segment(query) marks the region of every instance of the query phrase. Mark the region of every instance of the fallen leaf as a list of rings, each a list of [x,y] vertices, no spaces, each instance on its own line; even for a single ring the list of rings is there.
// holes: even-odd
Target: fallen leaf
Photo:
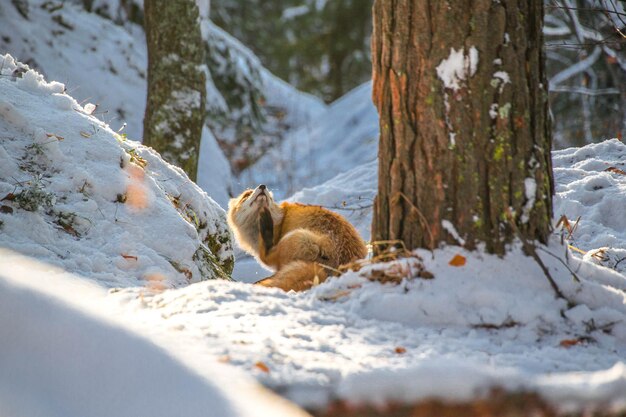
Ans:
[[[406,349],[403,347],[398,346],[398,347],[395,348],[395,353],[399,354],[403,354],[406,353]]]
[[[89,133],[84,131],[80,131],[80,135],[86,138],[90,138],[91,137],[91,133],[90,135]]]
[[[136,256],[124,254],[121,254],[122,257],[126,259],[131,259],[137,261],[138,259],[138,257]]]
[[[270,371],[269,367],[265,364],[263,362],[259,361],[260,362],[255,363],[255,367],[263,372],[267,373],[271,372]]]
[[[64,137],[54,134],[50,133],[46,133],[46,136],[49,138],[55,138],[59,141],[65,140],[64,139]]]
[[[14,210],[13,209],[13,208],[9,206],[3,205],[4,206],[0,206],[0,213],[8,214],[12,214]]]
[[[611,172],[622,175],[626,175],[626,172],[616,167],[613,167],[613,166],[603,170],[606,171]]]
[[[581,339],[577,338],[575,339],[565,339],[560,342],[560,346],[563,347],[568,348],[579,344],[583,341]]]
[[[449,261],[449,265],[453,266],[458,267],[464,266],[466,263],[466,259],[464,256],[457,254]]]

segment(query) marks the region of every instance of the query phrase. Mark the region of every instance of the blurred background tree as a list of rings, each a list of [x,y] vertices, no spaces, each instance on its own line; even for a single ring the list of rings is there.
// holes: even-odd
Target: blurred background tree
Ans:
[[[579,146],[596,141],[615,137],[623,139],[626,131],[626,14],[624,1],[613,0],[547,0],[544,31],[546,44],[551,110],[554,121],[555,147]]]
[[[350,90],[371,78],[371,62],[370,49],[372,0],[365,0],[216,0],[211,3],[211,20],[248,46],[260,59],[263,65],[280,77],[300,89],[314,94],[328,102],[334,101]]]

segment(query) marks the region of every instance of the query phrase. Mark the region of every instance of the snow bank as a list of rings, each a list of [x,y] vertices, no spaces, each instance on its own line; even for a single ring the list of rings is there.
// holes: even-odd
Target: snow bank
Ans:
[[[280,146],[270,151],[254,165],[241,174],[242,183],[251,185],[262,183],[268,185],[278,198],[284,198],[303,188],[315,186],[355,167],[374,160],[377,154],[378,132],[378,116],[371,99],[371,83],[366,83],[350,92],[334,103],[323,113],[308,124],[289,134]]]
[[[178,415],[187,417],[212,415],[223,417],[297,416],[305,414],[256,385],[241,373],[215,361],[194,361],[193,349],[187,350],[185,358],[177,357],[164,340],[161,347],[138,334],[120,319],[112,319],[104,290],[66,272],[33,261],[4,249],[0,249],[0,377],[0,415],[65,417],[70,416],[161,417]]]
[[[0,245],[62,267],[68,271],[80,274],[107,286],[149,285],[159,287],[173,287],[229,274],[233,261],[230,233],[226,224],[224,211],[177,168],[166,163],[151,149],[117,135],[107,125],[90,115],[70,96],[65,94],[62,83],[48,83],[37,73],[18,63],[7,55],[0,58],[0,200]]]

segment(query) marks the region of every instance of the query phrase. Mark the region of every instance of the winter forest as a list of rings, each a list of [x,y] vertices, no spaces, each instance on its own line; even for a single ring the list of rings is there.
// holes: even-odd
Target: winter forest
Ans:
[[[626,2],[613,0],[0,0],[0,417],[253,417],[257,416],[374,417],[626,416],[626,144]]]

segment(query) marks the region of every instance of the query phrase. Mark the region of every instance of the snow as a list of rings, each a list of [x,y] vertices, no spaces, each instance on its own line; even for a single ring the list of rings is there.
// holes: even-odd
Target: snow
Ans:
[[[69,92],[80,101],[87,100],[100,105],[99,117],[109,122],[116,131],[126,121],[128,125],[126,132],[133,139],[141,139],[143,115],[145,104],[147,54],[142,29],[135,25],[120,26],[95,14],[87,13],[76,5],[66,2],[59,8],[52,7],[51,3],[41,0],[30,0],[29,5],[29,19],[22,17],[9,1],[0,5],[2,19],[0,53],[8,52],[19,60],[39,69],[48,79],[64,81]],[[66,22],[67,27],[60,25],[59,22]]]
[[[261,388],[243,373],[212,360],[198,360],[192,348],[172,353],[173,336],[181,337],[174,332],[169,340],[151,340],[129,325],[130,317],[113,317],[105,290],[79,277],[0,248],[0,386],[0,415],[65,417],[70,416],[161,417],[179,415],[188,417],[213,415],[223,417],[299,416],[304,414]]]
[[[456,240],[458,244],[462,246],[465,245],[465,241],[459,234],[452,223],[448,220],[442,220],[442,227]]]
[[[302,189],[289,198],[289,201],[301,203],[319,205],[337,212],[346,218],[354,225],[365,240],[369,240],[372,215],[373,200],[377,193],[378,160],[373,161],[359,166],[340,174],[326,182],[315,187]]]
[[[290,20],[303,15],[309,12],[310,8],[306,5],[302,5],[298,6],[290,7],[284,9],[281,18],[284,20]]]
[[[474,46],[470,47],[467,56],[465,53],[465,47],[458,50],[451,48],[448,58],[443,59],[436,68],[437,75],[444,85],[445,88],[451,89],[456,92],[462,87],[463,81],[471,77],[476,73],[479,60],[478,55],[478,51]]]
[[[216,201],[221,207],[227,207],[231,192],[234,187],[234,179],[233,179],[230,165],[220,148],[211,131],[205,126],[203,126],[201,143],[198,161],[197,183],[199,187],[208,192],[212,199]]]
[[[241,174],[241,182],[248,187],[262,183],[272,189],[277,198],[285,198],[306,187],[314,187],[352,168],[375,160],[377,153],[378,131],[378,117],[376,109],[371,100],[371,83],[368,82],[356,88],[332,104],[316,118],[302,127],[289,134],[280,146],[271,150],[255,164]]]
[[[225,220],[225,212],[179,169],[166,163],[151,149],[123,138],[98,119],[85,113],[83,108],[70,96],[56,92],[63,89],[56,83],[48,83],[36,72],[22,67],[9,56],[0,56],[0,67],[12,71],[25,70],[21,78],[0,77],[0,194],[2,210],[0,214],[0,244],[90,278],[108,286],[145,285],[170,287],[215,277],[209,264],[200,256],[206,249],[207,236],[214,235],[225,242],[215,255],[221,264],[232,260],[232,250],[227,240],[230,236]]]
[[[526,178],[524,181],[524,186],[526,201],[522,210],[521,219],[522,223],[527,223],[530,217],[530,213],[533,208],[535,204],[537,187],[536,180],[533,178]]]
[[[626,145],[616,139],[577,148],[570,148],[553,152],[553,160],[556,188],[557,193],[554,202],[554,213],[556,220],[565,215],[573,225],[580,216],[580,220],[570,238],[570,243],[575,247],[587,252],[588,260],[616,269],[622,273],[626,272],[625,262],[620,262],[626,255],[626,221],[623,215],[626,205],[626,177],[623,173],[626,169]]]

